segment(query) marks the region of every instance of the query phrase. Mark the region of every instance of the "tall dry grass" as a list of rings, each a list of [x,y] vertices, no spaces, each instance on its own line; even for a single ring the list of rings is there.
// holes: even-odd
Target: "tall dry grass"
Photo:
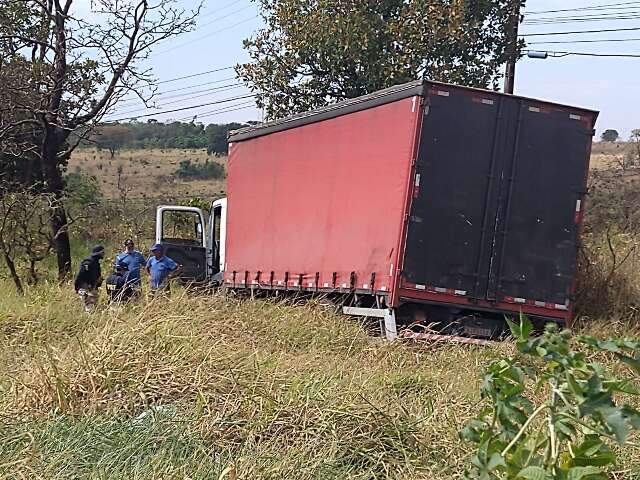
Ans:
[[[357,324],[317,306],[298,307],[269,301],[240,301],[220,296],[187,296],[179,292],[169,299],[111,309],[84,316],[67,290],[51,286],[21,299],[8,295],[0,300],[0,413],[4,441],[0,449],[0,475],[28,478],[219,478],[225,468],[232,468],[238,478],[451,478],[461,473],[468,452],[456,433],[478,406],[478,367],[497,353],[490,350],[448,345],[431,349],[391,344],[369,335]]]
[[[508,342],[489,348],[450,345],[391,344],[367,334],[362,326],[319,305],[295,306],[268,300],[242,301],[219,295],[188,295],[177,290],[171,298],[102,310],[85,316],[67,287],[49,285],[20,298],[8,293],[0,297],[0,475],[5,478],[248,479],[459,479],[469,455],[468,446],[458,439],[458,430],[482,407],[478,397],[481,367],[495,357],[514,352]],[[640,478],[640,457],[633,451],[623,453],[619,478]]]

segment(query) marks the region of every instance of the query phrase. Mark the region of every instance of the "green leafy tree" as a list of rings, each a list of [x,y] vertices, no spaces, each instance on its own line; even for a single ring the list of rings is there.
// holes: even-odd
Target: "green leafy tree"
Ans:
[[[581,337],[574,344],[569,330],[559,331],[555,324],[549,324],[541,337],[531,337],[532,325],[524,316],[519,325],[510,323],[520,356],[495,360],[487,367],[482,381],[481,394],[490,403],[461,433],[462,437],[476,445],[477,450],[472,459],[472,468],[465,474],[466,479],[579,480],[606,480],[616,458],[610,443],[625,444],[632,430],[640,429],[640,412],[621,401],[621,396],[640,396],[636,380],[640,372],[640,341],[636,339],[615,339],[603,341],[590,337]],[[626,377],[612,373],[594,358],[595,354],[603,354],[629,368],[633,376]],[[535,404],[533,392],[545,395],[545,400]]]
[[[206,127],[205,132],[207,136],[208,145],[207,146],[207,151],[209,154],[220,155],[228,155],[228,135],[230,131],[244,127],[245,125],[238,123],[231,123],[229,124],[211,124]]]
[[[601,138],[603,141],[608,142],[615,142],[617,141],[619,137],[619,133],[617,130],[611,129],[607,129],[602,133]]]
[[[99,150],[104,148],[110,152],[111,158],[114,158],[116,153],[127,145],[130,139],[130,130],[126,125],[116,124],[101,127],[98,135],[96,135],[96,145]]]
[[[278,117],[324,105],[340,99],[351,98],[421,77],[477,87],[496,87],[500,77],[499,69],[508,54],[508,27],[513,17],[513,0],[313,0],[257,0],[260,4],[266,27],[244,42],[251,61],[237,67],[238,74],[257,94],[258,107],[265,108],[268,118]]]

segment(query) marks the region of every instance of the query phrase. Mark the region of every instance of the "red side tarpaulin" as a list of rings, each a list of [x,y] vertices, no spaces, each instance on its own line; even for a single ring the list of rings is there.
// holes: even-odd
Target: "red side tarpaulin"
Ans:
[[[390,291],[395,273],[409,185],[420,111],[418,96],[335,118],[231,144],[228,171],[228,216],[225,279],[240,285],[246,276],[248,282],[282,286],[288,277],[288,287],[297,287],[302,274],[303,288],[327,289],[349,287],[355,271],[355,288],[365,290]]]

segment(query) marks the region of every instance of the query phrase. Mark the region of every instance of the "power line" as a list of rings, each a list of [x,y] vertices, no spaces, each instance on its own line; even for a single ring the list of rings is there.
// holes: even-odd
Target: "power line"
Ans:
[[[223,6],[208,12],[201,15],[200,14],[200,18],[204,18],[212,15],[221,11],[226,10],[226,9],[239,3],[241,3],[241,0],[235,0]]]
[[[120,115],[124,115],[130,113],[134,113],[146,111],[157,108],[164,108],[165,106],[192,100],[196,98],[200,98],[225,91],[227,91],[243,87],[243,85],[233,85],[227,87],[223,89],[222,88],[213,92],[209,91],[207,93],[203,93],[199,95],[195,95],[185,98],[168,102],[164,102],[160,105],[156,106],[148,107],[137,108],[133,110],[128,110],[123,112],[119,112]]]
[[[196,27],[196,30],[200,29],[218,22],[219,21],[244,11],[251,7],[253,7],[253,5],[249,4],[239,9],[233,11],[223,16],[219,17],[216,18],[208,22],[203,24]]]
[[[183,47],[199,41],[210,37],[217,34],[228,30],[253,20],[259,17],[259,14],[252,17],[245,19],[234,24],[228,26],[209,33],[200,37],[191,40],[167,49],[157,52],[156,55],[164,54]]]
[[[184,122],[184,121],[203,118],[222,113],[250,108],[254,103],[253,99],[248,101],[242,102],[237,104],[228,106],[221,109],[217,109],[201,113],[202,114],[196,114],[178,119],[175,120],[179,122]]]
[[[528,42],[527,41],[527,45],[557,44],[563,44],[586,43],[598,43],[621,42],[631,42],[640,41],[640,38],[628,38],[626,39],[613,39],[591,40],[576,40],[554,41]]]
[[[585,52],[578,52],[556,51],[542,51],[549,54],[553,57],[577,56],[600,57],[623,58],[640,58],[640,54],[616,54]],[[524,53],[533,52],[541,52],[534,50],[525,50]]]
[[[223,80],[211,82],[207,82],[186,87],[164,91],[162,92],[156,93],[147,101],[151,101],[158,97],[163,97],[163,100],[177,98],[198,93],[202,93],[206,91],[214,91],[218,89],[222,89],[230,85],[223,85],[219,87],[214,87],[203,90],[195,91],[196,92],[190,91],[181,94],[164,97],[167,93],[170,93],[180,91],[189,90],[203,86],[221,83],[223,81],[235,80],[235,77],[231,77]],[[139,102],[143,101],[139,98],[133,98],[131,99],[126,99],[119,102],[119,105]],[[243,83],[237,82],[232,83],[240,85]]]
[[[537,33],[518,35],[522,37],[545,36],[554,35],[584,34],[593,33],[616,32],[625,31],[636,31],[640,30],[640,27],[634,27],[630,28],[607,29],[593,30],[574,31],[560,32],[555,32]]]
[[[152,85],[156,85],[168,83],[177,81],[187,79],[219,72],[234,69],[234,66],[230,66],[228,67],[224,67],[206,71],[193,74],[180,77],[173,78],[153,83]]]
[[[252,103],[244,106],[239,106],[236,108],[231,108],[217,112],[212,112],[205,115],[198,115],[197,117],[198,119],[208,117],[215,115],[237,111],[244,110],[251,108],[255,105],[251,102]]]
[[[525,16],[534,15],[553,13],[585,11],[612,10],[620,9],[622,10],[633,7],[628,7],[628,5],[636,5],[640,4],[640,1],[629,1],[631,2],[626,2],[607,4],[603,4],[595,6],[580,7],[567,9],[550,10],[529,12],[525,10],[524,14]],[[613,7],[619,7],[617,8],[611,8]]]
[[[640,11],[624,16],[619,15],[611,16],[574,17],[561,17],[530,20],[522,22],[525,25],[553,25],[571,23],[588,23],[606,21],[610,22],[615,21],[620,21],[635,20],[640,18]]]
[[[215,105],[243,99],[253,98],[256,96],[252,94],[247,95],[222,99],[216,101],[195,105],[164,111],[156,112],[149,114],[140,115],[131,117],[130,116],[117,119],[108,120],[109,123],[117,122],[127,120],[131,120],[170,113],[198,108],[202,107],[207,106]]]

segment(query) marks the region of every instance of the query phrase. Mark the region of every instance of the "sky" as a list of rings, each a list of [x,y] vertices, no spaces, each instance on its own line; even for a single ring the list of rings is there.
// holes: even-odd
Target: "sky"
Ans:
[[[544,51],[639,55],[638,58],[570,56],[542,59],[523,58],[517,65],[515,94],[598,110],[602,113],[597,125],[598,135],[605,129],[617,129],[625,139],[633,129],[640,128],[640,1],[617,0],[527,0],[520,32],[529,43],[528,49]],[[166,41],[156,47],[148,62],[159,82],[159,92],[167,92],[157,97],[157,104],[163,107],[156,110],[146,110],[134,101],[123,103],[109,119],[151,114],[148,118],[188,120],[196,114],[203,123],[221,123],[235,121],[262,120],[262,114],[247,99],[234,100],[227,103],[168,113],[160,112],[246,95],[249,91],[233,79],[234,71],[227,69],[179,80],[172,79],[229,67],[249,60],[241,42],[256,32],[262,24],[257,4],[249,0],[205,0],[196,31]],[[564,35],[539,35],[556,32],[621,29],[625,28],[638,30]],[[79,0],[80,15],[89,15],[88,0]],[[189,8],[196,4],[196,0],[176,0],[179,5]],[[598,10],[557,12],[585,7],[602,7]],[[611,42],[615,39],[638,39],[633,41]],[[536,42],[573,42],[539,44]],[[590,43],[572,43],[586,40]]]

